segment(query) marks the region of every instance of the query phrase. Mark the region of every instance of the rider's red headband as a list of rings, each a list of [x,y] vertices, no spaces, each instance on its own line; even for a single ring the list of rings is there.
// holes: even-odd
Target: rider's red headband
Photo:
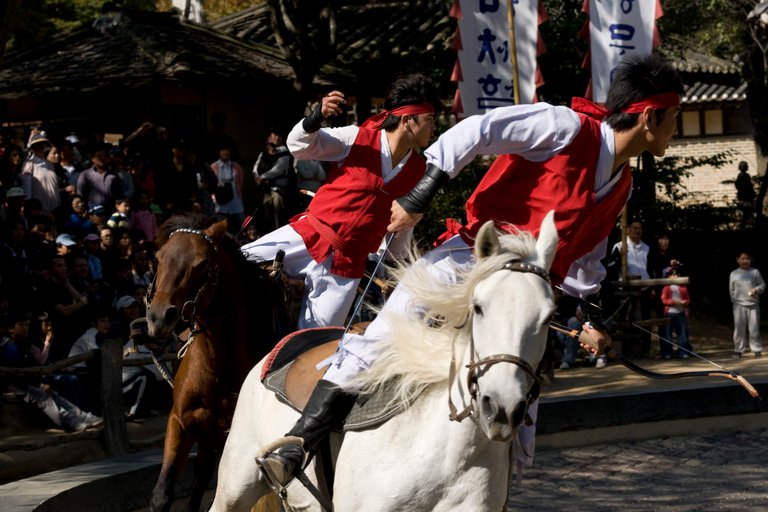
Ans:
[[[679,106],[680,102],[679,94],[672,92],[667,92],[647,97],[630,104],[629,106],[621,111],[622,113],[633,114],[642,113],[648,107],[656,109],[660,109]],[[576,111],[589,115],[595,119],[602,120],[605,116],[610,114],[603,106],[595,104],[585,98],[577,97],[573,97],[571,108]]]
[[[434,107],[428,103],[420,103],[401,106],[391,110],[383,110],[374,116],[365,121],[361,127],[372,129],[379,129],[382,124],[390,115],[397,116],[434,113]]]
[[[633,114],[641,113],[648,107],[656,109],[661,109],[679,106],[680,102],[680,98],[678,94],[673,92],[667,92],[665,93],[657,94],[640,100],[631,104],[626,108],[621,111],[622,113]]]

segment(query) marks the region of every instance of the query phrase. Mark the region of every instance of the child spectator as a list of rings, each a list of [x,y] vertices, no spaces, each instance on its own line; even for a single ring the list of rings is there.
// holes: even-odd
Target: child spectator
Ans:
[[[666,330],[666,340],[660,339],[660,352],[662,358],[668,360],[672,358],[673,346],[671,342],[673,333],[677,334],[678,357],[688,359],[693,349],[688,340],[688,324],[687,319],[690,300],[686,285],[669,284],[662,287],[661,299],[664,306],[664,314],[669,320]],[[677,261],[673,260],[666,272],[666,278],[680,277],[680,267]]]
[[[746,341],[748,336],[750,348],[756,357],[761,357],[762,343],[760,336],[760,312],[759,295],[764,292],[766,286],[759,270],[751,267],[752,259],[749,253],[742,251],[736,260],[739,267],[731,272],[729,282],[730,297],[733,304],[734,328],[733,338],[734,342],[734,358],[741,358],[747,348]]]
[[[131,225],[136,229],[142,230],[146,235],[146,239],[150,242],[154,242],[158,228],[157,218],[155,214],[150,208],[151,204],[149,195],[141,192],[138,197],[136,210],[132,212],[130,217]]]
[[[132,226],[129,219],[130,209],[130,204],[129,199],[125,198],[116,200],[115,204],[116,210],[109,218],[106,223],[108,227],[114,230],[125,230]]]

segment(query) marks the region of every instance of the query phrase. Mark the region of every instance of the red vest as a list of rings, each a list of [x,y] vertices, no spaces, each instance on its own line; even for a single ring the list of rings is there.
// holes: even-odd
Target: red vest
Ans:
[[[332,169],[312,200],[306,213],[295,217],[291,221],[291,225],[301,236],[310,254],[316,262],[322,263],[333,250],[331,273],[346,277],[357,278],[363,275],[368,254],[377,250],[389,224],[392,201],[410,191],[422,177],[426,166],[422,156],[412,152],[402,170],[385,185],[383,179],[381,163],[380,131],[361,128],[343,166]]]
[[[510,224],[522,230],[530,231],[537,237],[544,216],[551,210],[555,210],[555,221],[559,236],[559,241],[551,272],[554,284],[562,283],[572,263],[590,251],[610,234],[631,190],[631,173],[628,166],[624,167],[619,183],[599,202],[595,201],[595,176],[601,144],[600,122],[580,113],[581,128],[574,140],[559,154],[544,162],[531,162],[517,155],[502,155],[496,159],[466,204],[467,224],[460,231],[463,239],[471,245],[481,225],[492,218],[501,229],[512,230]]]

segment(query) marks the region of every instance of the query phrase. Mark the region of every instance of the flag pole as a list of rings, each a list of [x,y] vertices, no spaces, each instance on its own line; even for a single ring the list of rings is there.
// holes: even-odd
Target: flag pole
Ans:
[[[510,59],[512,66],[513,86],[514,102],[515,106],[520,104],[520,98],[519,79],[516,46],[515,34],[514,13],[513,0],[507,0],[507,18],[509,30],[510,54]]]

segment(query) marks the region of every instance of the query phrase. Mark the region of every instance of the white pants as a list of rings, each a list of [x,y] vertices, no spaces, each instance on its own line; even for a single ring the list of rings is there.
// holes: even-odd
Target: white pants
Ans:
[[[390,328],[382,315],[378,315],[370,324],[363,335],[345,334],[341,341],[337,352],[323,378],[341,386],[348,384],[361,371],[369,367],[378,357],[381,352]],[[417,261],[416,265],[429,265],[432,272],[448,283],[455,282],[457,268],[467,269],[473,264],[472,251],[459,236],[455,236]],[[385,303],[383,310],[404,315],[419,315],[418,304],[413,304],[410,290],[399,284]]]
[[[760,337],[760,305],[745,306],[733,303],[734,331],[733,337],[734,343],[734,351],[737,353],[744,353],[747,348],[747,330],[749,338],[749,347],[752,352],[761,352],[763,347]]]
[[[289,224],[268,234],[249,244],[244,245],[241,250],[250,261],[273,261],[279,249],[285,250],[284,271],[290,277],[304,279],[305,289],[298,322],[298,329],[329,326],[343,326],[355,297],[360,278],[351,278],[339,276],[331,273],[332,254],[322,263],[315,262],[306,247],[302,238]]]

